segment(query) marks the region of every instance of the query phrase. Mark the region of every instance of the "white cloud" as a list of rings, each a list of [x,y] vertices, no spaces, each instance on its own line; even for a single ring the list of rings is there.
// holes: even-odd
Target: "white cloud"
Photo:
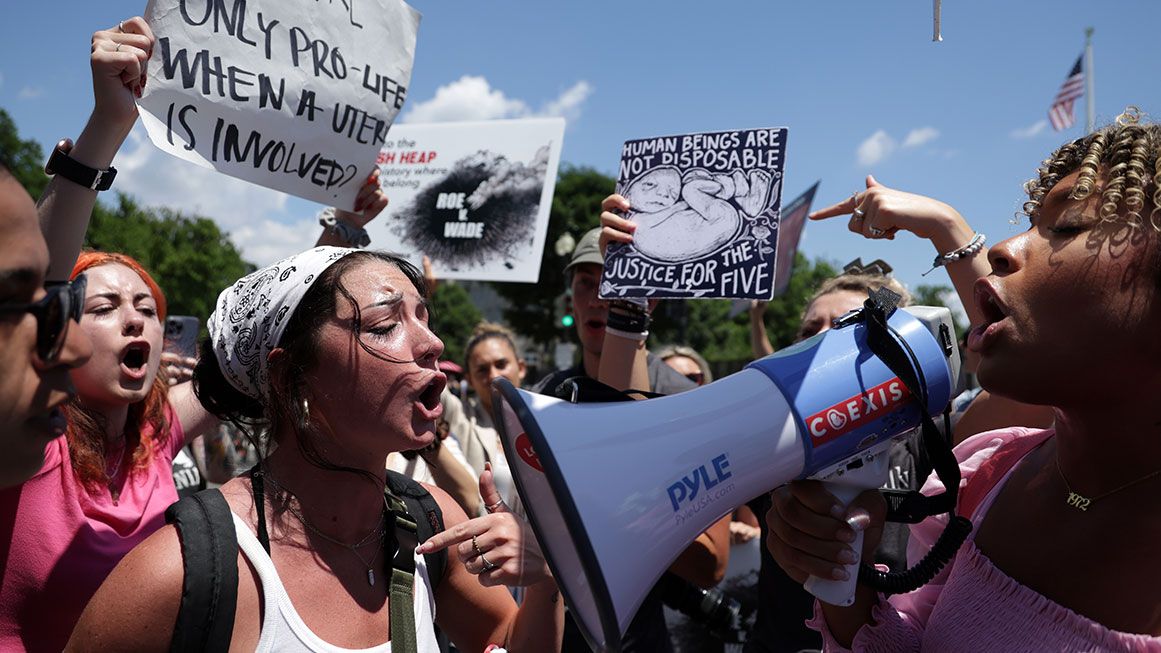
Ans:
[[[928,126],[914,129],[909,132],[902,143],[902,147],[906,148],[919,146],[934,140],[941,134],[937,129]]]
[[[507,97],[504,92],[491,86],[487,79],[481,76],[466,75],[455,81],[439,87],[431,99],[414,104],[404,117],[403,122],[425,123],[431,122],[485,120],[539,116],[560,116],[570,120],[578,118],[583,104],[594,90],[587,81],[581,80],[544,105],[538,110],[533,110],[528,103],[520,99]]]
[[[245,259],[260,266],[269,264],[286,257],[313,247],[322,229],[316,220],[311,218],[289,223],[268,219],[249,222],[231,232],[231,240],[242,247]]]
[[[537,114],[544,116],[558,116],[563,117],[567,120],[574,120],[579,118],[581,106],[592,93],[594,89],[587,81],[581,80],[565,91],[557,98],[544,106]]]
[[[18,98],[22,100],[35,99],[43,95],[44,91],[43,87],[37,87],[25,86],[20,89],[18,93]]]
[[[165,206],[189,214],[196,214],[210,218],[226,232],[248,261],[263,265],[310,247],[317,237],[320,229],[312,218],[289,224],[286,213],[288,198],[286,194],[249,183],[182,160],[165,153],[153,146],[143,128],[139,124],[113,162],[119,171],[116,186],[146,206]]]
[[[881,128],[860,144],[857,150],[858,161],[861,165],[868,166],[881,162],[886,158],[896,149],[897,145],[893,138]]]
[[[1046,129],[1048,125],[1047,119],[1042,119],[1027,127],[1016,129],[1010,132],[1011,138],[1021,140],[1033,138],[1038,135]]]

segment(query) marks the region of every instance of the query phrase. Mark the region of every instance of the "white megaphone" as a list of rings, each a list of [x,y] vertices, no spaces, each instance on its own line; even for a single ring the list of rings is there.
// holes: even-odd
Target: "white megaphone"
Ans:
[[[646,401],[578,404],[517,389],[501,378],[495,382],[495,411],[505,453],[535,533],[576,622],[595,651],[619,651],[621,637],[647,593],[676,557],[705,529],[744,502],[795,479],[822,479],[837,498],[848,504],[861,490],[883,486],[887,477],[888,451],[893,441],[918,426],[922,414],[904,382],[868,349],[866,324],[854,313],[830,330],[753,363],[741,371],[696,390]],[[953,396],[960,370],[949,311],[945,308],[913,307],[894,311],[887,322],[892,338],[901,345],[926,392],[928,412],[941,413]],[[825,602],[846,606],[853,601],[859,563],[848,566],[849,582],[810,578],[805,588]],[[860,552],[862,533],[852,547]]]

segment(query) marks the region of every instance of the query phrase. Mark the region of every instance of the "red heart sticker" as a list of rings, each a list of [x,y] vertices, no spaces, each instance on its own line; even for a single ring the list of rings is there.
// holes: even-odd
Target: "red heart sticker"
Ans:
[[[516,440],[516,445],[518,453],[522,460],[535,469],[543,473],[543,469],[538,457],[531,444],[530,438],[525,433],[521,433]]]

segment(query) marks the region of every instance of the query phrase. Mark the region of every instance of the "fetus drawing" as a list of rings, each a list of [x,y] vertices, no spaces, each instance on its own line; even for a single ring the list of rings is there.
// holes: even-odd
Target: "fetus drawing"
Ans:
[[[701,168],[690,169],[683,175],[676,166],[663,165],[651,169],[630,180],[622,194],[630,204],[629,219],[638,224],[633,244],[636,250],[653,260],[676,263],[694,260],[713,252],[734,238],[742,228],[743,215],[754,218],[765,209],[778,192],[770,193],[775,182],[770,172],[763,170],[750,170],[748,174],[739,168],[727,173],[713,173]]]

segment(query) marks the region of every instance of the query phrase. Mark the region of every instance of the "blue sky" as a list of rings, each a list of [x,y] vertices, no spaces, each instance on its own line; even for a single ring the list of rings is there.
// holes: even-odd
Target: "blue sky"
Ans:
[[[1078,102],[1078,126],[1059,134],[1045,124],[1047,106],[1083,47],[1085,26],[1094,26],[1097,123],[1108,122],[1130,103],[1161,116],[1160,43],[1161,5],[1153,0],[1004,0],[944,0],[942,43],[933,43],[931,0],[820,1],[612,2],[458,2],[412,1],[424,15],[404,120],[479,119],[551,114],[569,119],[561,161],[615,173],[622,141],[671,133],[780,126],[789,127],[784,200],[822,178],[817,204],[838,201],[858,189],[869,171],[887,185],[934,196],[956,207],[994,244],[1018,229],[1008,222],[1021,203],[1020,185],[1055,145],[1081,135],[1084,101]],[[38,139],[47,150],[59,138],[78,134],[92,105],[88,58],[90,33],[144,10],[144,1],[6,3],[0,31],[0,105],[12,114],[24,136]],[[120,155],[118,186],[143,200],[206,213],[230,231],[250,259],[263,264],[309,243],[317,235],[317,205],[212,174],[156,151],[138,129]],[[887,259],[906,283],[948,283],[942,272],[922,278],[934,254],[929,245],[906,235],[893,242],[869,242],[845,231],[845,220],[808,224],[802,248],[806,255],[843,263],[855,257]]]

